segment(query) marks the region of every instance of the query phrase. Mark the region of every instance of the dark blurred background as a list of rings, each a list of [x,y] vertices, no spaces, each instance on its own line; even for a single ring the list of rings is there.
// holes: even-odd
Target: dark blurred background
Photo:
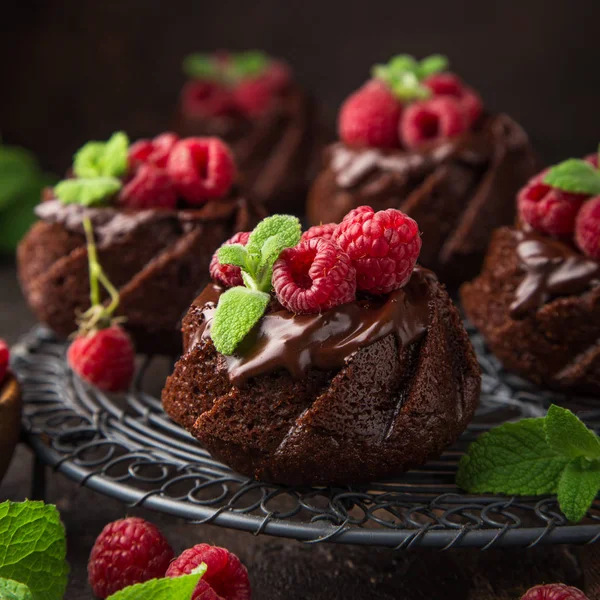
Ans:
[[[73,151],[89,138],[105,138],[114,130],[124,128],[133,138],[166,129],[183,80],[180,68],[181,57],[194,50],[259,48],[287,59],[295,68],[298,77],[322,102],[326,118],[333,124],[340,101],[366,78],[370,65],[402,51],[421,57],[436,52],[449,55],[454,70],[480,91],[490,110],[508,112],[526,127],[545,162],[592,151],[600,139],[600,3],[596,0],[449,1],[347,0],[220,0],[216,2],[193,0],[61,0],[10,0],[3,5],[0,23],[1,69],[0,128],[5,142],[22,145],[36,152],[44,168],[63,173]]]

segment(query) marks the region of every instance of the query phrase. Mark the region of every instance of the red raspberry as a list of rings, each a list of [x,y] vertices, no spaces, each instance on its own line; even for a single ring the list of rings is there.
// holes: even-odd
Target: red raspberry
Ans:
[[[168,132],[160,135],[151,140],[145,139],[140,140],[131,145],[129,152],[129,158],[130,164],[134,169],[141,164],[149,162],[158,167],[165,168],[167,163],[170,152],[179,138],[176,134]]]
[[[338,127],[340,137],[346,144],[362,147],[392,148],[398,146],[398,125],[402,110],[401,104],[383,82],[376,80],[371,80],[360,89],[347,98],[340,109]]]
[[[267,112],[273,104],[274,100],[274,92],[271,82],[267,79],[263,77],[258,77],[241,81],[237,87],[233,90],[233,95],[236,105],[242,113],[252,117],[257,117]]]
[[[575,240],[579,248],[587,255],[595,259],[600,259],[600,195],[589,200],[584,203],[576,218],[575,225]]]
[[[107,525],[96,539],[88,563],[88,579],[95,595],[99,598],[103,599],[128,586],[147,581],[151,579],[164,577],[174,553],[168,542],[156,526],[142,519],[133,517],[116,521]]]
[[[336,229],[337,225],[336,223],[331,223],[327,224],[323,224],[311,227],[301,235],[301,241],[303,241],[315,238],[321,238],[326,240],[330,240],[332,238],[334,230]]]
[[[289,310],[297,314],[318,313],[336,306],[351,302],[356,298],[356,272],[347,254],[331,241],[320,238],[313,238],[301,242],[296,246],[283,251],[274,266],[272,279],[274,290],[280,303]]]
[[[591,154],[585,157],[584,161],[588,162],[594,166],[594,167],[599,168],[599,157],[598,153],[594,153],[596,154]]]
[[[235,111],[235,104],[230,90],[226,87],[217,83],[205,81],[190,81],[184,85],[182,92],[182,110],[184,114],[193,118],[206,118],[226,115]]]
[[[544,171],[531,179],[524,188],[522,188],[517,197],[517,207],[520,218],[536,230],[552,235],[570,235],[574,232],[576,216],[586,197],[585,195],[570,193],[554,188],[542,181],[548,171]]]
[[[167,171],[180,195],[191,204],[201,204],[211,199],[220,198],[227,194],[233,183],[236,172],[234,160],[229,147],[217,138],[207,138],[193,137],[181,140],[177,143],[170,154],[167,166]]]
[[[449,96],[455,98],[463,107],[468,117],[469,125],[472,125],[480,116],[483,111],[483,104],[479,95],[471,88],[465,85],[459,77],[452,73],[440,73],[428,77],[423,84],[433,92],[435,96]]]
[[[291,84],[291,72],[289,67],[285,62],[275,60],[271,62],[266,71],[262,76],[268,83],[270,87],[275,93],[279,93],[285,90]]]
[[[243,281],[240,267],[232,265],[224,265],[219,262],[218,257],[218,249],[213,255],[209,268],[211,277],[216,281],[228,287],[243,286]],[[226,241],[223,245],[236,244],[246,245],[250,236],[250,232],[238,232],[233,237]]]
[[[10,354],[8,346],[4,340],[0,339],[0,384],[3,381],[7,373],[8,369]]]
[[[449,96],[437,96],[431,99],[411,104],[404,112],[400,124],[400,137],[405,146],[412,149],[426,142],[434,142],[455,137],[466,131],[468,127],[468,120],[465,108],[456,99]]]
[[[67,357],[70,366],[79,376],[104,391],[115,392],[126,390],[129,386],[134,372],[134,364],[135,354],[132,342],[128,334],[120,326],[115,325],[86,335],[78,335],[68,348]]]
[[[420,252],[421,242],[417,223],[398,209],[389,209],[376,212],[370,207],[363,206],[349,212],[334,232],[333,239],[349,256],[357,272],[357,289],[376,294],[386,294],[405,285],[410,278]]]
[[[155,208],[156,207],[172,209],[176,207],[177,201],[177,194],[175,188],[171,179],[165,170],[148,163],[141,165],[133,177],[121,190],[119,194],[119,203],[128,208],[139,209]]]
[[[188,574],[204,562],[208,569],[193,593],[192,600],[249,600],[251,596],[251,588],[247,570],[236,555],[224,548],[203,544],[199,544],[185,551],[171,563],[166,573],[167,577],[173,578]]]
[[[554,584],[539,585],[530,589],[522,596],[521,600],[588,600],[588,597],[581,591],[575,587],[571,587],[561,583],[556,583]]]

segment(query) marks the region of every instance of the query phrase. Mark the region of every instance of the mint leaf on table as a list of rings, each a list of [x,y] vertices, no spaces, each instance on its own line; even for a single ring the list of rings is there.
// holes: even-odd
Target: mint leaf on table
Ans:
[[[66,559],[66,547],[65,532],[56,507],[39,502],[28,501],[20,503],[8,502],[0,503],[0,578],[15,580],[29,587],[33,600],[59,600],[64,597],[69,569]]]
[[[572,459],[583,457],[591,460],[600,458],[600,441],[597,435],[570,411],[552,404],[544,420],[544,426],[546,438],[549,444],[555,451],[564,456]]]
[[[551,168],[544,178],[544,183],[568,192],[586,194],[595,196],[600,194],[600,169],[595,168],[592,164],[580,159],[569,159]]]
[[[600,489],[600,461],[590,461],[584,458],[577,458],[567,465],[562,474],[558,486],[558,499],[561,510],[570,522],[578,522],[585,516]]]
[[[80,178],[111,177],[118,177],[124,174],[127,169],[128,163],[128,155],[129,141],[127,135],[123,132],[116,132],[107,142],[93,141],[87,143],[75,154],[73,168],[75,175]]]
[[[190,600],[195,589],[198,583],[205,573],[207,568],[206,564],[203,563],[189,575],[185,575],[175,578],[169,578],[153,579],[140,584],[133,585],[125,588],[109,596],[107,600]]]
[[[27,585],[12,580],[0,578],[0,600],[34,600],[30,590]]]
[[[64,204],[77,203],[86,206],[101,206],[106,204],[107,199],[114,195],[121,189],[122,185],[121,181],[113,177],[96,177],[92,178],[81,178],[67,179],[60,182],[53,188],[56,195]]]

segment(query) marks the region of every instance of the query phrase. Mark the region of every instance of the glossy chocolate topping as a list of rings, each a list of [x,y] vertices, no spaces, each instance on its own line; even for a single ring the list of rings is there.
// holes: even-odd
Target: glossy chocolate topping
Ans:
[[[566,243],[532,231],[520,229],[513,231],[518,240],[516,252],[526,276],[515,291],[515,299],[510,307],[510,317],[515,318],[522,318],[529,312],[538,308],[554,297],[579,294],[600,284],[600,263],[586,256]]]
[[[417,266],[408,284],[403,288],[381,298],[372,297],[337,307],[320,314],[306,315],[296,315],[278,306],[264,316],[255,328],[244,341],[235,355],[224,357],[230,381],[235,385],[242,385],[250,378],[284,368],[295,378],[301,378],[309,368],[324,370],[340,369],[354,352],[390,334],[394,334],[400,346],[405,347],[418,340],[426,332],[429,321],[429,280],[435,280],[435,274]],[[198,306],[202,306],[203,324],[187,342],[187,351],[204,337],[208,337],[216,305],[223,289],[215,285],[209,285],[194,303]]]

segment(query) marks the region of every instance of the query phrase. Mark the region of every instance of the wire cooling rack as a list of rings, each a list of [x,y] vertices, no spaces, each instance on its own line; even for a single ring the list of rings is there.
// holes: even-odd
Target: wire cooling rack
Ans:
[[[131,394],[111,397],[88,385],[72,374],[65,361],[65,345],[58,342],[45,328],[37,327],[24,337],[13,352],[13,367],[23,386],[25,435],[40,459],[68,477],[96,491],[134,506],[142,506],[199,523],[210,523],[255,533],[294,538],[308,543],[335,542],[402,548],[425,546],[446,549],[455,547],[530,546],[545,543],[592,543],[600,538],[600,503],[595,503],[582,523],[570,526],[562,514],[554,497],[522,498],[465,495],[453,484],[459,458],[477,435],[504,421],[544,415],[549,402],[567,403],[567,397],[543,393],[520,379],[505,373],[497,360],[488,353],[481,337],[471,328],[470,332],[483,372],[481,405],[473,422],[457,444],[439,458],[394,480],[375,482],[364,486],[299,488],[285,487],[248,480],[214,459],[190,435],[166,416],[159,401],[159,389],[170,367],[150,357],[144,358]],[[592,399],[578,399],[569,403],[591,427],[600,427],[600,404]]]

